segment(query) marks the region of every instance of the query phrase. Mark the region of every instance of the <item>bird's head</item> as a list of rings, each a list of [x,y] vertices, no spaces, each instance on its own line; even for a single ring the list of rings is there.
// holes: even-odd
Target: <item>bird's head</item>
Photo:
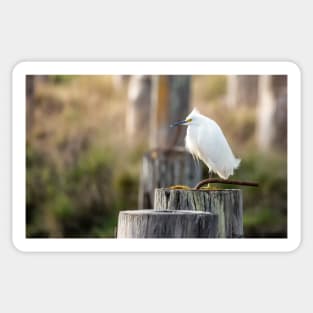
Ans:
[[[197,123],[197,121],[201,115],[197,109],[195,107],[190,114],[183,120],[178,121],[170,125],[172,127],[178,126],[180,125],[187,126],[192,125],[196,125]]]

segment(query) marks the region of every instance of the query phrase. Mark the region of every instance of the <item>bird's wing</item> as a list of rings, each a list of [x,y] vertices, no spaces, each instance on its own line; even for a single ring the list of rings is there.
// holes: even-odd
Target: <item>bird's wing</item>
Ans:
[[[202,126],[198,133],[197,144],[199,148],[200,159],[210,168],[215,172],[222,178],[226,179],[233,174],[233,170],[239,166],[240,160],[235,158],[229,145],[222,131],[218,125],[214,121],[210,120],[209,122]]]
[[[194,160],[199,164],[199,161],[200,157],[198,152],[197,147],[193,141],[191,139],[188,133],[187,134],[185,138],[185,144],[186,148],[191,154]]]

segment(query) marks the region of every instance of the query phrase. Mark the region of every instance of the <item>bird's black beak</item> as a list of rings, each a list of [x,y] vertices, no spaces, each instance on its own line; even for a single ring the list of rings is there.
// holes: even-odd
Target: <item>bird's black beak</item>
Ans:
[[[188,121],[184,120],[180,120],[182,121],[178,121],[170,125],[170,127],[175,127],[186,123]]]

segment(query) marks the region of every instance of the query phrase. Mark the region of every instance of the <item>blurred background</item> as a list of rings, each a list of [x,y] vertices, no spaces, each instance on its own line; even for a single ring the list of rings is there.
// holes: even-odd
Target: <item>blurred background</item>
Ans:
[[[185,184],[193,187],[195,182],[208,176],[207,169],[200,163],[198,167],[183,150],[185,128],[169,129],[171,122],[185,118],[194,106],[202,113],[215,120],[221,127],[236,156],[242,159],[241,165],[232,178],[259,182],[259,187],[243,187],[244,229],[245,237],[287,237],[287,76],[101,76],[97,75],[73,76],[27,76],[26,93],[27,100],[26,211],[27,237],[82,238],[115,237],[118,211],[152,207],[152,191],[156,185],[166,187],[170,184]],[[174,166],[172,172],[167,171],[167,177],[159,174],[167,167]]]

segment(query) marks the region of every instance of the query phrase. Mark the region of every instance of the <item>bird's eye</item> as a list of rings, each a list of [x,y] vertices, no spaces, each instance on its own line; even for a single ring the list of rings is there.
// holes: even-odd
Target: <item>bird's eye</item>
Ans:
[[[188,122],[192,122],[192,119],[190,118],[186,121]]]

